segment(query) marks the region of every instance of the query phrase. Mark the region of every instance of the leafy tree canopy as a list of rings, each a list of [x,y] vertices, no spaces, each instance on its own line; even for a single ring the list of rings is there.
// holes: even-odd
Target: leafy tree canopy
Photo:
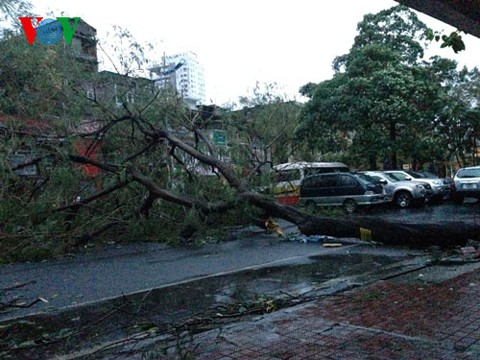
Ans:
[[[335,74],[333,78],[317,85],[307,84],[300,91],[311,98],[303,109],[300,123],[296,130],[300,140],[306,141],[322,152],[337,150],[351,150],[349,155],[351,160],[375,168],[382,164],[389,167],[398,167],[398,155],[407,161],[420,162],[429,161],[445,149],[445,141],[433,141],[436,120],[450,100],[445,87],[445,79],[456,75],[456,63],[445,59],[436,58],[431,61],[422,61],[423,53],[423,41],[427,28],[407,7],[397,6],[379,13],[366,15],[358,26],[359,32],[349,53],[336,58],[334,64]]]
[[[413,64],[423,57],[424,53],[424,48],[422,41],[426,36],[428,28],[424,23],[419,20],[415,13],[404,6],[400,5],[381,11],[376,14],[367,14],[364,18],[357,26],[358,34],[354,39],[354,43],[349,53],[345,55],[337,57],[334,62],[334,68],[338,70],[343,66],[348,66],[348,62],[351,56],[356,51],[368,45],[377,45],[388,48],[400,55],[402,61],[409,64]]]
[[[4,21],[11,25],[19,23],[18,16],[25,16],[30,14],[30,10],[32,9],[32,5],[29,1],[21,0],[2,0],[0,3],[0,23]]]

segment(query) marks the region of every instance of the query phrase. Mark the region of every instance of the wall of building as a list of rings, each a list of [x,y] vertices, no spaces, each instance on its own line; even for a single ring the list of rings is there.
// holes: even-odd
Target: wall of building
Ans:
[[[154,75],[158,87],[163,88],[170,85],[178,94],[188,102],[194,104],[201,104],[205,103],[205,80],[204,69],[195,53],[191,52],[185,52],[177,54],[165,56],[159,64],[150,69]]]

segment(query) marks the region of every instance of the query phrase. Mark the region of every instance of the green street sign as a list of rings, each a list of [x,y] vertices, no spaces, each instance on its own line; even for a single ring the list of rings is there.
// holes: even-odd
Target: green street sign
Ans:
[[[213,143],[216,145],[225,145],[226,143],[226,135],[224,131],[218,130],[214,130],[213,133]]]

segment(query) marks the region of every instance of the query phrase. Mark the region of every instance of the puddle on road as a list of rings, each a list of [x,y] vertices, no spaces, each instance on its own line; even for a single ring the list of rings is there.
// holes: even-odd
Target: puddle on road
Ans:
[[[152,325],[165,330],[169,329],[168,324],[179,323],[213,311],[223,305],[235,306],[251,302],[261,296],[271,297],[287,293],[294,293],[302,289],[339,277],[355,275],[377,270],[386,265],[405,259],[405,257],[354,253],[353,254],[322,255],[310,258],[312,263],[261,268],[235,274],[212,277],[177,285],[124,296],[98,304],[73,308],[56,313],[27,317],[29,326],[19,327],[13,320],[8,327],[4,327],[9,343],[20,343],[40,337],[45,337],[45,333],[55,335],[64,332],[77,335],[68,338],[68,342],[57,341],[49,349],[43,348],[44,358],[60,353],[68,353],[90,346],[94,342],[104,342],[128,336]]]
[[[226,279],[212,279],[217,285],[215,296],[218,300],[237,302],[246,301],[260,295],[274,295],[280,292],[295,292],[309,286],[327,281],[336,278],[355,275],[375,270],[399,260],[384,256],[377,256],[354,254],[343,254],[341,255],[323,255],[315,257],[311,257],[312,263],[308,264],[261,268],[256,270],[246,271]]]
[[[311,257],[312,263],[307,264],[260,268],[230,275],[218,276],[164,289],[154,290],[148,297],[148,301],[156,304],[156,317],[160,316],[163,320],[168,322],[213,308],[217,305],[249,302],[260,296],[275,296],[282,292],[293,293],[306,287],[340,277],[354,275],[377,270],[386,265],[399,261],[401,259],[384,256],[377,256],[357,254],[343,254],[341,255],[323,255],[315,257]]]

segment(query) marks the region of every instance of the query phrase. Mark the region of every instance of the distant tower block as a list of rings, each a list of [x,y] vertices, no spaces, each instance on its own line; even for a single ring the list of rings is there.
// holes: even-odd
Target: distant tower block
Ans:
[[[203,66],[199,62],[196,54],[190,51],[169,56],[164,56],[161,63],[152,67],[150,71],[158,77],[155,81],[155,85],[161,88],[165,88],[169,86],[183,98],[187,103],[193,107],[205,103],[205,82]]]

